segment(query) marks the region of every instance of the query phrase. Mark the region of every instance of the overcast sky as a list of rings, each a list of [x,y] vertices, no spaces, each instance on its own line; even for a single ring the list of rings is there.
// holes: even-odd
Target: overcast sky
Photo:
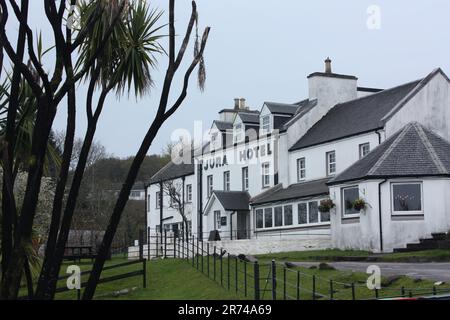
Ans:
[[[193,121],[198,120],[203,121],[205,131],[216,117],[219,110],[232,106],[234,97],[245,97],[250,106],[259,109],[265,100],[290,103],[307,98],[307,74],[324,70],[323,61],[328,55],[333,61],[333,72],[355,75],[359,78],[358,86],[386,88],[423,77],[438,66],[450,74],[450,42],[448,36],[450,29],[450,0],[421,1],[401,0],[372,1],[358,0],[348,1],[322,0],[308,1],[284,0],[197,0],[201,28],[207,25],[212,27],[205,55],[207,70],[206,92],[200,93],[193,77],[187,98],[181,108],[161,129],[151,148],[149,153],[159,153],[175,129],[182,128],[193,130]],[[114,155],[124,157],[135,153],[152,119],[157,105],[166,66],[166,57],[161,56],[158,69],[153,72],[155,86],[151,94],[137,101],[134,97],[118,100],[113,94],[108,99],[95,137]],[[52,39],[42,8],[42,1],[32,0],[31,5],[31,20],[34,28],[43,30],[45,43],[50,44]],[[177,34],[183,35],[190,12],[190,0],[176,0]],[[77,136],[83,136],[85,128],[84,104],[85,89],[82,85],[78,90],[78,119]],[[381,10],[381,29],[370,29],[367,25],[368,16],[367,9],[372,5],[378,5]],[[65,128],[66,113],[62,104],[53,128],[60,131]],[[152,6],[166,11],[168,0],[150,1]],[[15,26],[10,26],[8,31],[11,36],[17,32]],[[178,80],[173,88],[175,94],[179,89]],[[167,22],[167,15],[163,15],[162,23]],[[185,57],[191,59],[192,49]]]

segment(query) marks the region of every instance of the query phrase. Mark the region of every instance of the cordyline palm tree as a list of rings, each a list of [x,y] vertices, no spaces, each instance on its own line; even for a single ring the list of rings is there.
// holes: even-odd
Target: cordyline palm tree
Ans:
[[[151,70],[156,64],[155,54],[159,54],[164,51],[157,41],[163,36],[155,34],[163,27],[156,25],[162,13],[155,10],[150,10],[145,0],[139,0],[126,4],[120,20],[116,24],[102,54],[95,58],[95,63],[91,65],[85,79],[88,83],[88,91],[86,105],[86,112],[88,123],[82,147],[69,191],[59,232],[57,231],[58,223],[53,223],[46,249],[45,257],[36,292],[36,298],[50,299],[54,297],[57,280],[76,204],[89,153],[94,137],[98,121],[103,109],[106,98],[112,90],[119,96],[127,90],[128,94],[132,91],[136,97],[140,96],[148,92],[153,83],[151,75]],[[97,21],[80,48],[79,58],[76,67],[85,68],[95,53],[97,44],[105,35],[111,23],[111,17],[115,15],[119,5],[119,0],[111,0],[108,8]],[[87,22],[86,17],[90,16],[95,8],[92,2],[82,1],[80,7],[81,26]],[[93,109],[94,94],[96,90],[101,91],[95,109]],[[58,201],[63,201],[61,197]]]

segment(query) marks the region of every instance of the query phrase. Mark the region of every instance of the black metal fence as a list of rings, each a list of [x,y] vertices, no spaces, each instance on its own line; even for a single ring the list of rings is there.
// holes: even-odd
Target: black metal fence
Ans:
[[[305,272],[303,269],[273,260],[269,262],[261,262],[250,257],[231,254],[224,249],[213,245],[212,242],[204,242],[192,235],[188,237],[166,233],[161,234],[147,235],[147,247],[139,246],[140,258],[144,257],[144,250],[148,250],[145,256],[150,257],[157,257],[183,259],[197,270],[229,291],[235,292],[237,296],[247,299],[260,300],[264,299],[281,300],[357,300],[370,299],[409,298],[450,293],[450,288],[439,288],[435,286],[426,288],[384,287],[377,289],[369,290],[363,280],[348,283],[326,278],[313,273]],[[148,245],[154,242],[154,246]]]

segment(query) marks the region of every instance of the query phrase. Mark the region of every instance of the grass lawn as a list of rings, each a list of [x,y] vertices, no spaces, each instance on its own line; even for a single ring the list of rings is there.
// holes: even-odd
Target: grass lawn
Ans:
[[[153,300],[176,299],[182,300],[197,299],[231,300],[240,299],[254,299],[255,291],[254,263],[246,262],[225,256],[221,259],[199,255],[198,260],[165,259],[147,261],[147,288],[143,289],[142,276],[130,278],[99,284],[94,298],[98,299],[139,300]],[[276,293],[278,299],[299,299],[309,300],[314,299],[323,300],[332,298],[337,300],[362,299],[372,299],[376,297],[376,292],[366,288],[367,273],[332,270],[323,270],[299,267],[287,268],[282,261],[332,261],[343,256],[370,256],[371,252],[359,251],[323,250],[317,251],[283,253],[259,255],[259,286],[261,299],[272,299],[272,283],[271,260],[276,259]],[[406,277],[401,277],[390,283],[383,278],[382,289],[377,292],[379,298],[403,295],[432,295],[433,282],[426,280],[419,281]],[[105,270],[102,274],[102,278],[139,270],[142,264],[135,264],[120,268]],[[385,261],[397,261],[411,256],[411,254],[402,253],[382,256]],[[439,250],[444,252],[413,253],[417,256],[435,257],[439,254],[446,258],[448,251]],[[76,291],[56,294],[56,299],[76,299]],[[122,257],[116,257],[105,265],[118,264],[127,261]],[[90,270],[91,262],[87,261],[79,264],[82,270]],[[438,294],[444,290],[450,291],[450,283],[437,287]],[[115,296],[111,293],[128,288],[130,293]],[[65,274],[68,262],[62,267],[61,275]],[[61,280],[57,287],[65,287],[65,280]],[[82,282],[86,281],[88,276],[82,276]],[[22,295],[26,295],[26,289],[22,288]]]
[[[450,262],[450,249],[440,249],[412,252],[398,253],[374,254],[367,251],[346,250],[332,249],[325,250],[304,251],[298,252],[289,252],[258,255],[257,257],[262,260],[267,261],[274,259],[282,261],[338,261],[342,257],[371,257],[370,261],[389,262]]]

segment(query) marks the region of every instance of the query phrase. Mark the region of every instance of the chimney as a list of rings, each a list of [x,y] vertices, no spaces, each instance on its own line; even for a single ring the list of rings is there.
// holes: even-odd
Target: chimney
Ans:
[[[309,88],[309,99],[317,99],[318,107],[324,114],[332,107],[337,104],[357,98],[357,77],[350,75],[332,73],[331,60],[329,57],[325,61],[325,72],[317,72],[313,73],[308,76]]]
[[[234,98],[234,109],[237,110],[240,108],[240,99],[238,98]]]
[[[332,73],[331,64],[332,60],[328,57],[325,61],[325,73],[330,74]]]
[[[246,106],[246,99],[244,98],[240,98],[239,101],[240,101],[239,105],[241,110],[243,110],[247,109]]]

